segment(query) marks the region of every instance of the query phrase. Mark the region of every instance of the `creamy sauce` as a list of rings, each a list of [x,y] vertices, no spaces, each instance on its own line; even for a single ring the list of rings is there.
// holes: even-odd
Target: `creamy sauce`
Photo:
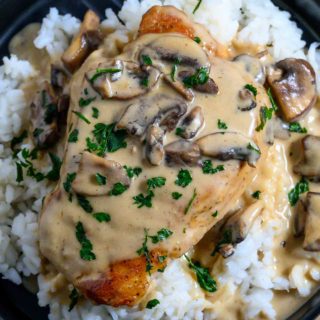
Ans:
[[[239,166],[239,162],[235,161],[224,162],[225,170],[215,175],[204,175],[199,168],[189,168],[192,173],[193,182],[184,189],[174,184],[180,167],[171,168],[163,164],[155,167],[147,164],[144,158],[141,143],[136,139],[128,138],[128,147],[106,155],[108,159],[116,161],[122,165],[143,167],[142,174],[133,180],[129,189],[120,196],[87,197],[93,206],[95,212],[108,212],[111,217],[110,223],[99,223],[89,214],[85,213],[74,198],[73,202],[68,201],[68,194],[62,189],[68,172],[77,172],[80,158],[86,146],[85,141],[87,137],[92,137],[93,124],[100,122],[109,124],[117,121],[129,103],[125,101],[96,99],[91,105],[85,108],[79,108],[78,103],[84,89],[84,75],[87,70],[95,69],[99,61],[104,61],[102,49],[93,53],[74,77],[71,86],[71,102],[72,110],[79,111],[92,122],[88,125],[69,112],[69,123],[74,128],[79,129],[79,141],[67,146],[61,174],[61,180],[55,192],[46,199],[40,222],[40,247],[42,252],[69,280],[75,282],[89,274],[91,278],[96,278],[105,273],[109,265],[117,261],[135,258],[144,238],[144,228],[148,229],[149,234],[154,235],[162,228],[168,228],[173,232],[172,236],[160,244],[171,257],[178,257],[200,239],[207,230],[223,217],[233,199],[237,198],[246,184],[250,182],[250,176],[254,170],[247,165]],[[217,58],[212,58],[211,76],[219,87],[219,94],[213,95],[196,93],[192,102],[188,103],[188,110],[197,105],[201,106],[204,114],[205,124],[197,138],[218,131],[217,124],[219,118],[228,124],[228,130],[240,133],[257,141],[258,136],[254,129],[257,125],[257,116],[259,107],[247,112],[242,112],[237,109],[238,92],[247,84],[252,82],[250,75],[244,72],[237,64],[221,60]],[[165,187],[154,190],[155,195],[152,208],[138,208],[133,203],[133,197],[142,192],[146,193],[146,179],[159,176],[167,178]],[[79,220],[83,223],[87,236],[92,243],[97,259],[89,262],[81,259],[79,255],[80,246],[75,236],[75,226]],[[135,60],[137,50],[160,36],[144,36],[128,46],[124,53],[117,59],[124,60]],[[174,97],[178,94],[164,81],[160,81],[143,99],[149,98],[157,94],[163,94]],[[185,216],[184,211],[193,194],[195,187],[198,194],[189,213]],[[267,99],[260,86],[257,99],[258,105],[264,105]],[[91,106],[98,108],[100,112],[99,120],[92,118]],[[166,135],[166,144],[178,139],[172,131]],[[175,191],[180,191],[183,195],[178,201],[172,200],[171,193]],[[191,40],[185,39],[184,54],[188,55],[188,45]],[[215,210],[219,210],[220,216],[213,219],[212,214]],[[213,160],[215,166],[222,163]],[[156,246],[150,244],[150,249]],[[173,41],[174,37],[168,39]]]
[[[237,203],[238,207],[246,207],[252,203],[252,199],[239,198],[247,183],[238,183],[241,179],[237,176],[241,170],[240,177],[251,180],[252,171],[249,167],[240,168],[238,162],[234,161],[225,162],[213,161],[214,166],[224,164],[226,170],[213,176],[201,174],[201,168],[191,168],[193,181],[187,188],[181,188],[174,184],[179,168],[170,168],[165,166],[153,167],[146,162],[140,142],[135,139],[127,138],[128,147],[107,155],[107,159],[115,160],[121,164],[133,167],[138,166],[143,168],[142,174],[131,182],[130,189],[118,197],[104,196],[87,198],[93,206],[95,212],[101,211],[108,212],[111,217],[110,223],[99,223],[80,208],[74,196],[72,204],[62,186],[68,172],[77,172],[81,155],[85,148],[85,138],[92,135],[94,123],[111,123],[118,120],[128,103],[124,101],[98,99],[85,108],[79,108],[78,101],[84,88],[83,81],[85,72],[95,66],[99,60],[104,60],[104,53],[102,49],[94,53],[75,76],[72,82],[72,110],[80,111],[91,121],[91,125],[87,125],[69,112],[69,123],[80,130],[78,143],[67,145],[60,181],[54,194],[48,196],[40,222],[40,245],[42,253],[70,281],[75,283],[83,277],[96,277],[107,271],[109,265],[116,261],[137,257],[136,250],[142,246],[145,227],[153,235],[162,228],[169,228],[174,234],[160,245],[173,257],[177,257],[190,248]],[[219,87],[219,94],[214,96],[197,93],[193,101],[188,103],[188,112],[195,106],[201,106],[204,114],[205,124],[196,138],[218,131],[217,124],[218,118],[228,124],[228,130],[239,132],[249,137],[254,137],[257,121],[257,109],[267,101],[262,88],[258,86],[258,107],[250,112],[240,112],[236,110],[238,92],[246,83],[252,83],[252,79],[239,65],[211,57],[211,76]],[[278,274],[287,276],[293,265],[300,264],[309,268],[318,267],[319,256],[306,253],[301,249],[303,239],[293,237],[293,210],[284,204],[275,214],[280,215],[287,229],[275,238],[275,267]],[[11,53],[15,54],[21,59],[27,59],[47,77],[49,73],[50,59],[44,50],[34,48],[33,41],[39,29],[40,24],[30,24],[13,38],[9,47]],[[221,288],[210,299],[215,302],[215,312],[219,319],[242,319],[245,306],[237,297],[241,293],[235,292],[232,299],[223,302],[225,288]],[[284,319],[306,301],[292,290],[290,292],[274,291],[273,305],[277,312],[277,319]],[[166,186],[155,190],[152,209],[144,208],[138,209],[133,203],[132,197],[142,192],[146,193],[145,183],[148,178],[160,176],[166,177]],[[78,221],[82,221],[88,237],[93,245],[93,250],[97,257],[96,261],[84,262],[79,255],[80,246],[75,236],[75,226]],[[276,143],[285,152],[286,170],[287,174],[294,177],[290,187],[300,179],[293,174],[292,166],[299,160],[299,154],[290,146],[301,139],[302,135],[292,134],[290,140]],[[215,269],[222,271],[220,259],[209,257],[213,247],[212,229],[196,248],[195,255],[205,266],[215,263]],[[300,123],[308,128],[310,134],[320,135],[319,103]],[[119,59],[128,60],[136,60],[136,51],[159,36],[145,36],[127,47]],[[256,54],[262,51],[259,47],[248,47],[240,43],[234,43],[229,56],[234,56],[242,52]],[[146,96],[152,96],[158,93],[173,95],[178,94],[167,84],[160,80],[156,87]],[[183,212],[196,187],[198,196],[186,217]],[[260,179],[254,179],[252,190],[262,189],[260,185],[265,177],[260,170]],[[66,282],[60,273],[56,280],[56,286],[61,292]],[[179,191],[184,195],[178,201],[172,200],[171,193],[175,191]],[[92,118],[92,105],[100,110],[99,120]],[[176,140],[174,133],[166,134],[166,144]],[[319,184],[310,183],[311,191],[320,192]],[[223,196],[228,187],[229,206]],[[219,216],[213,219],[210,214],[219,209]],[[64,302],[68,303],[67,295],[62,293]],[[201,219],[195,212],[202,212]],[[286,246],[280,245],[285,240]],[[231,188],[228,184],[235,184]]]

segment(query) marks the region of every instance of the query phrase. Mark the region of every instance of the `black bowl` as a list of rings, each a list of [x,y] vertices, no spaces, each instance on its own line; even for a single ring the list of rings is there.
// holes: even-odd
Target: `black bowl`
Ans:
[[[8,44],[12,36],[29,23],[34,22],[41,22],[42,18],[47,14],[49,7],[57,7],[61,13],[70,13],[75,16],[81,18],[89,7],[103,17],[105,8],[109,7],[118,11],[123,1],[117,0],[67,0],[0,0],[0,58],[8,54]],[[0,316],[6,320],[47,320],[48,308],[39,308],[36,296],[31,293],[21,286],[17,286],[6,280],[0,279]],[[293,18],[304,31],[303,38],[309,44],[315,41],[320,41],[320,0],[272,0],[276,5],[292,14]],[[320,313],[320,290],[303,306],[291,316],[288,320],[308,320],[315,319]]]

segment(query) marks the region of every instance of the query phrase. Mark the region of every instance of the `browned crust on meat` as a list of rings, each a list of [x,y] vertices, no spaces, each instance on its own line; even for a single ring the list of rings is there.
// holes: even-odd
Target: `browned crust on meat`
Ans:
[[[89,280],[81,281],[78,287],[86,297],[94,301],[99,304],[104,304],[111,305],[115,307],[126,305],[127,306],[132,306],[142,299],[146,293],[149,286],[149,275],[146,271],[146,259],[143,255],[133,259],[120,261],[112,264],[106,274],[102,275],[98,280]],[[159,269],[166,267],[166,261],[160,263],[158,257],[167,254],[162,250],[153,250],[150,254],[151,263],[153,267],[150,273],[156,272]]]

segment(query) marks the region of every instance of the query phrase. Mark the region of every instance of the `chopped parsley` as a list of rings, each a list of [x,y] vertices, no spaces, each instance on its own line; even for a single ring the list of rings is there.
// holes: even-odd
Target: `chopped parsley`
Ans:
[[[93,213],[93,217],[99,222],[101,223],[102,222],[107,222],[111,221],[111,217],[110,214],[103,212],[96,212],[98,213]]]
[[[172,194],[171,194],[173,199],[176,200],[180,199],[182,195],[181,193],[177,192],[172,192]]]
[[[93,133],[94,139],[87,138],[86,140],[87,144],[87,148],[89,152],[96,152],[99,157],[104,157],[107,152],[114,152],[122,148],[126,148],[127,144],[125,140],[126,136],[126,130],[119,130],[115,131],[115,123],[110,124],[98,123],[94,127]]]
[[[261,152],[258,148],[258,147],[255,146],[250,143],[248,143],[247,148],[249,150],[251,150],[259,154],[261,154]]]
[[[304,134],[307,133],[307,129],[302,127],[301,126],[298,122],[291,122],[293,123],[289,123],[289,131],[291,132],[300,133]]]
[[[154,194],[150,189],[145,197],[145,195],[141,193],[136,196],[133,197],[134,203],[135,204],[139,207],[137,208],[141,208],[144,206],[148,208],[151,208],[152,206],[152,199],[154,196]]]
[[[175,78],[177,71],[177,64],[173,64],[170,75],[171,76],[171,80],[174,82],[175,82]]]
[[[255,98],[257,95],[257,88],[250,84],[247,84],[243,87],[245,88],[251,92],[252,92],[252,93],[254,96]]]
[[[198,2],[193,11],[193,13],[194,15],[199,8],[202,2],[202,0],[198,0]]]
[[[224,170],[224,165],[218,165],[217,167],[213,168],[212,161],[210,160],[206,160],[202,162],[202,172],[205,174],[215,174],[219,172]]]
[[[146,77],[142,78],[140,82],[140,85],[144,87],[148,87],[149,85],[149,80],[147,75]]]
[[[201,41],[200,37],[196,36],[195,38],[194,36],[194,41],[199,44],[201,43]]]
[[[152,236],[148,236],[151,240],[153,244],[156,244],[170,237],[173,233],[172,231],[166,228],[162,228],[162,229],[158,231],[156,235]]]
[[[90,213],[94,212],[93,211],[93,209],[89,201],[90,200],[87,200],[84,196],[77,194],[77,197],[78,203],[82,208],[85,212]]]
[[[276,104],[271,92],[271,91],[270,87],[267,92],[268,98],[269,96],[269,102],[270,100],[272,110],[275,112],[279,109],[278,108],[277,104]]]
[[[158,259],[159,263],[162,263],[166,260],[167,256],[158,256]]]
[[[227,124],[220,119],[218,119],[217,124],[218,128],[222,130],[224,130],[228,129],[228,128]]]
[[[204,67],[200,67],[193,75],[185,77],[183,80],[184,85],[188,88],[192,88],[198,85],[202,85],[206,83],[209,79],[209,73],[208,68]]]
[[[147,185],[149,190],[157,188],[159,188],[165,185],[166,181],[166,178],[162,177],[153,177],[155,178],[151,178],[147,180]]]
[[[288,196],[289,202],[291,206],[295,206],[299,199],[300,195],[304,193],[309,191],[309,186],[308,181],[304,178],[302,178],[289,193]]]
[[[77,142],[78,141],[78,137],[79,131],[78,129],[74,129],[69,135],[68,140],[68,142],[73,143]]]
[[[86,99],[85,99],[81,97],[79,100],[79,106],[82,107],[82,108],[87,106],[97,98],[95,97],[90,97]]]
[[[125,192],[128,188],[129,187],[125,185],[120,182],[118,182],[114,184],[112,188],[109,192],[108,194],[111,196],[116,196],[120,195]]]
[[[86,261],[91,261],[96,259],[96,255],[92,251],[93,247],[91,242],[90,241],[86,236],[86,234],[82,223],[80,222],[78,222],[76,226],[76,237],[80,244],[81,245],[80,254],[81,259],[85,260]]]
[[[96,107],[92,107],[92,117],[96,119],[98,119],[99,115],[99,111]]]
[[[150,254],[147,245],[148,237],[148,233],[146,229],[144,229],[144,234],[145,232],[143,243],[141,248],[136,251],[139,256],[145,256],[146,260],[146,273],[147,271],[150,275],[150,272],[153,267],[151,261]]]
[[[151,60],[150,56],[146,55],[142,55],[142,60],[144,64],[144,65],[151,66],[152,64],[152,58]]]
[[[133,167],[135,168],[129,167],[125,165],[124,167],[125,171],[126,169],[127,175],[129,178],[133,178],[134,176],[138,176],[137,177],[141,174],[142,170],[140,167]]]
[[[88,124],[91,124],[90,120],[89,120],[81,113],[77,111],[72,111],[73,113],[77,115],[80,119]]]
[[[146,306],[147,309],[151,309],[158,305],[159,303],[160,305],[160,301],[156,299],[153,299],[149,301],[148,302]]]
[[[107,181],[107,178],[99,173],[96,173],[95,176],[97,184],[101,186],[104,185],[106,185]]]
[[[35,137],[35,138],[40,136],[40,135],[44,130],[40,128],[36,128],[33,132],[33,137]]]
[[[192,177],[190,171],[185,169],[180,169],[179,173],[178,174],[177,178],[175,182],[175,184],[184,188],[189,185],[192,181]]]
[[[49,152],[49,156],[52,164],[52,169],[46,174],[46,178],[51,181],[58,181],[60,177],[60,171],[62,163],[61,159],[53,153]]]
[[[273,109],[271,108],[265,107],[267,106],[262,106],[260,110],[260,123],[256,128],[255,130],[259,132],[259,131],[263,130],[265,126],[267,121],[270,120],[271,120],[273,113]]]
[[[196,189],[194,189],[193,194],[186,207],[184,211],[185,216],[189,211],[197,195]]]
[[[27,130],[24,130],[21,134],[20,136],[16,137],[13,138],[11,142],[11,149],[13,150],[16,145],[22,143],[25,138],[27,138],[28,135]]]
[[[22,163],[17,162],[16,164],[17,174],[16,182],[18,183],[22,182],[24,178],[23,177],[23,168],[21,164]]]
[[[72,186],[72,182],[74,181],[76,177],[76,173],[75,172],[73,173],[68,173],[66,177],[66,181],[63,184],[64,190],[68,193],[72,192],[71,191]]]
[[[213,217],[217,217],[218,215],[218,211],[216,210],[212,215]]]
[[[199,262],[192,262],[192,260],[186,255],[184,255],[188,263],[189,268],[195,272],[197,279],[198,282],[201,288],[208,292],[214,292],[217,290],[217,286],[216,282],[211,276],[208,269],[204,267],[201,266]]]
[[[105,69],[96,69],[96,73],[89,79],[89,82],[92,83],[97,79],[102,76],[106,74],[114,74],[122,71],[121,69],[113,68],[107,68]]]
[[[260,199],[261,191],[258,190],[253,193],[252,194],[251,196],[256,199]]]
[[[183,133],[184,133],[184,129],[179,127],[177,127],[175,131],[175,134],[178,136],[182,137]]]
[[[68,311],[70,312],[75,306],[78,302],[79,298],[79,293],[76,288],[73,288],[69,296],[70,302]]]

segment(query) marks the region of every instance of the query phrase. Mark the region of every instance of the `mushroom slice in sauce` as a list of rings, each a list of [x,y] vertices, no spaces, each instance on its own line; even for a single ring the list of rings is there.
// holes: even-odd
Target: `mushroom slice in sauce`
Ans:
[[[150,66],[143,69],[135,62],[117,60],[98,64],[97,68],[86,73],[86,77],[96,91],[104,98],[130,99],[146,93],[154,87],[159,80],[160,72],[155,68]]]
[[[145,64],[146,57],[150,58],[149,63],[151,62],[153,66],[160,70],[164,75],[164,79],[183,96],[188,100],[193,100],[194,95],[191,89],[186,87],[182,82],[183,78],[195,74],[200,68],[204,68],[210,72],[210,63],[206,54],[202,48],[194,41],[177,35],[171,35],[164,37],[160,37],[148,46],[141,50],[139,59],[142,64]],[[217,87],[211,78],[204,84],[193,87],[197,90],[206,93],[217,93]]]
[[[251,74],[255,82],[262,84],[264,84],[264,83],[266,79],[265,69],[263,65],[259,59],[253,56],[246,54],[242,54],[238,56],[236,56],[233,60],[233,61],[243,65],[244,69],[250,74]]]
[[[33,136],[34,141],[37,148],[41,149],[45,149],[50,147],[57,142],[59,137],[58,122],[58,107],[57,105],[58,101],[53,89],[49,83],[45,82],[42,88],[36,95],[31,105],[31,120]]]
[[[191,139],[195,137],[203,125],[204,123],[204,117],[202,112],[202,108],[199,106],[197,106],[191,110],[183,120],[180,126],[178,127],[181,129],[181,133],[178,134],[185,139]]]
[[[294,235],[295,237],[299,237],[303,235],[304,233],[307,215],[307,212],[305,204],[302,200],[299,200],[296,206],[294,221]]]
[[[91,52],[97,49],[102,39],[102,35],[99,29],[100,24],[100,20],[98,16],[92,10],[88,10],[85,15],[78,34],[75,36],[67,50],[64,53],[61,58],[66,68],[71,72],[76,71],[81,65]]]
[[[199,147],[196,143],[189,141],[182,140],[178,140],[165,146],[165,154],[166,162],[168,166],[195,166],[199,165],[201,155]]]
[[[315,104],[317,95],[316,94],[315,73],[311,65],[307,61],[300,59],[289,58],[280,61],[275,65],[275,69],[271,70],[267,78],[269,84],[271,88],[273,95],[281,109],[282,114],[286,121],[290,122],[295,120],[298,118],[308,110]]]
[[[130,179],[124,169],[119,163],[115,161],[102,158],[88,152],[84,152],[80,160],[79,167],[77,172],[76,177],[72,184],[72,188],[75,193],[86,196],[99,196],[106,195],[112,188],[114,184],[119,182],[126,186],[130,186]],[[96,178],[96,174],[100,174],[106,178],[106,185],[98,185]]]
[[[67,73],[63,68],[56,64],[52,64],[51,66],[50,75],[50,81],[52,86],[56,91],[57,92],[61,93],[65,87],[67,83],[69,77]]]
[[[148,125],[156,122],[167,129],[172,130],[176,125],[180,119],[187,111],[187,105],[183,100],[168,96],[164,94],[158,94],[149,99],[142,99],[137,102],[130,104],[122,115],[116,127],[118,129],[126,129],[129,134],[140,136],[145,132]]]
[[[307,251],[320,251],[320,227],[319,229],[320,221],[320,193],[310,192],[307,195],[307,213],[305,229],[305,236],[303,244],[303,249]]]
[[[151,165],[160,165],[164,157],[163,139],[164,139],[165,132],[162,128],[155,124],[148,127],[146,138],[146,156]]]
[[[240,90],[238,96],[238,109],[241,111],[249,111],[253,109],[257,106],[254,95],[251,91],[246,88],[244,88]]]
[[[275,138],[282,140],[288,140],[291,136],[289,129],[289,125],[278,117],[274,116],[271,120],[268,121],[266,125],[265,136],[265,142],[271,145],[273,145],[274,141],[274,137]]]
[[[254,167],[256,163],[259,159],[261,153],[259,147],[249,138],[237,132],[217,132],[205,136],[197,140],[196,143],[199,145],[202,155],[209,157],[218,159],[223,161],[230,160],[234,159],[235,160],[247,161],[249,165]]]
[[[313,180],[318,181],[320,180],[320,137],[311,135],[307,135],[302,141],[303,159],[298,164],[294,166],[294,172],[301,175]]]

